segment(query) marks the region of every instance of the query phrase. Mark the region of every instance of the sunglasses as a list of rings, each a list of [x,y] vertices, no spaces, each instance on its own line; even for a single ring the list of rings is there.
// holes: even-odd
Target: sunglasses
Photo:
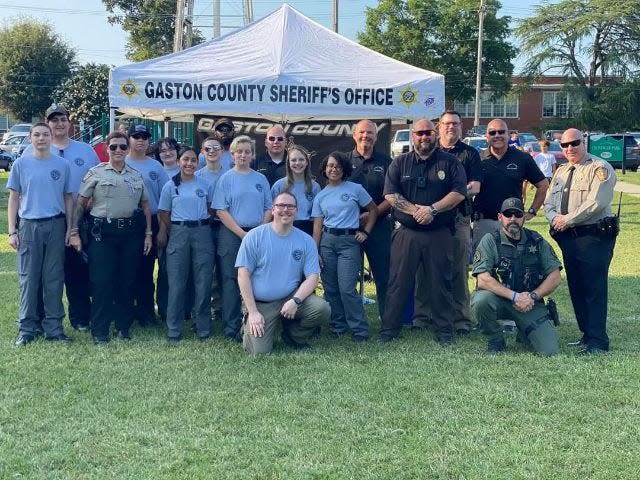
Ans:
[[[216,126],[215,130],[223,133],[227,133],[231,131],[232,129],[230,126],[226,125],[222,125],[217,127]]]
[[[430,129],[425,129],[427,130],[418,130],[413,132],[414,135],[418,137],[427,136],[431,136],[434,134],[434,130]]]
[[[287,210],[292,211],[296,209],[297,207],[296,205],[292,204],[285,204],[280,203],[272,205],[279,211],[282,211]]]
[[[582,140],[581,139],[577,139],[572,141],[560,143],[561,148],[565,149],[569,147],[570,146],[575,147],[579,146],[582,142]]]
[[[501,214],[506,218],[511,218],[513,217],[518,218],[522,218],[524,215],[525,214],[519,211],[509,210],[506,211]]]
[[[487,132],[489,136],[495,136],[496,134],[500,135],[504,135],[506,132],[506,130],[502,129],[498,130],[491,130]]]
[[[207,152],[217,152],[223,149],[219,146],[207,146],[203,149]]]
[[[282,136],[270,136],[266,138],[271,142],[277,141],[281,142],[284,141],[284,137]]]
[[[129,147],[125,144],[110,144],[108,147],[110,151],[115,152],[118,148],[122,151],[126,151],[128,148]]]
[[[137,133],[136,134],[132,134],[131,137],[132,138],[136,140],[140,140],[141,139],[146,140],[150,137],[147,134]]]

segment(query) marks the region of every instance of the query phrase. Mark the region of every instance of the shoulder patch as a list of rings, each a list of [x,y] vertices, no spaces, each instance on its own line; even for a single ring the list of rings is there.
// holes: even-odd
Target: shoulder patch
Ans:
[[[595,174],[598,179],[602,182],[606,181],[608,177],[609,173],[605,167],[600,166],[595,169]]]
[[[85,182],[87,180],[94,174],[93,169],[91,169],[87,171],[87,172],[84,176],[82,180],[82,182]]]
[[[482,259],[482,254],[480,250],[478,249],[476,249],[476,250],[473,257],[473,262],[476,263],[481,261]]]

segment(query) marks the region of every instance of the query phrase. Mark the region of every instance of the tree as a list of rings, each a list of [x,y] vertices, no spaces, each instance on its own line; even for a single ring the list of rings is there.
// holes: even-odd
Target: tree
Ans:
[[[609,0],[563,0],[554,4],[544,3],[534,7],[534,15],[520,21],[515,31],[516,36],[520,39],[522,51],[530,56],[523,73],[533,81],[539,76],[550,72],[559,73],[568,77],[566,93],[581,105],[574,115],[577,126],[590,129],[621,129],[638,124],[639,118],[637,107],[639,100],[637,70],[640,63],[640,0],[630,0],[623,2],[613,2]]]
[[[89,126],[99,121],[103,112],[107,114],[109,110],[108,87],[110,66],[103,64],[90,63],[75,70],[72,76],[63,82],[53,93],[53,100],[65,106],[69,111],[72,122],[78,122],[82,121]]]
[[[413,0],[382,0],[377,8],[367,8],[366,29],[358,34],[358,39],[361,44],[386,55],[409,64],[443,74],[445,78],[446,97],[450,100],[466,101],[474,97],[475,91],[478,27],[479,20],[478,13],[479,2],[475,0],[435,0],[428,2]],[[497,18],[496,13],[500,6],[498,0],[488,0],[484,24],[483,45],[483,86],[498,96],[507,92],[511,85],[510,77],[513,71],[511,60],[517,53],[517,49],[507,41],[510,17]]]
[[[22,17],[0,28],[0,104],[18,118],[28,120],[37,115],[42,115],[51,102],[51,93],[64,80],[69,77],[75,64],[75,51],[60,39],[50,24]]]
[[[136,62],[164,55],[172,52],[175,27],[176,7],[176,0],[102,0],[109,15],[108,19],[109,23],[121,25],[124,31],[130,35],[126,46],[127,50],[127,58]],[[203,42],[204,38],[198,30],[194,28],[192,44],[196,45]]]

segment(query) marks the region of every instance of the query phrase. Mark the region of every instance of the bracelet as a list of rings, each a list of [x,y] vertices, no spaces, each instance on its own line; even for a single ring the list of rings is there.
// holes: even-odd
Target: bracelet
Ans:
[[[512,299],[512,303],[516,303],[515,302],[517,296],[517,292],[513,291]]]
[[[149,235],[153,235],[153,233],[150,229],[149,231],[145,231],[145,236]]]

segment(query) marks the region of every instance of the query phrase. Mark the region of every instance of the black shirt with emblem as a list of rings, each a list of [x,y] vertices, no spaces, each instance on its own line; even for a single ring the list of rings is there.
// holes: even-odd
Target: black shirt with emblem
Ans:
[[[522,199],[522,186],[524,179],[535,185],[546,178],[530,155],[515,148],[508,148],[503,157],[498,159],[487,149],[480,154],[483,177],[480,193],[475,196],[473,204],[474,212],[482,214],[484,218],[496,219],[504,200],[511,197]]]
[[[483,181],[483,174],[480,156],[477,150],[469,145],[466,144],[459,139],[452,148],[446,148],[437,143],[438,148],[445,152],[456,156],[464,168],[467,179],[467,183],[474,181],[481,182]],[[458,208],[463,215],[469,211],[468,205],[464,205],[470,203],[470,200],[467,196],[464,201],[459,204]]]
[[[277,180],[286,176],[286,168],[287,156],[286,152],[281,162],[277,163],[273,161],[268,152],[259,156],[253,161],[252,168],[262,174],[266,177],[270,187],[272,187]]]
[[[411,203],[422,205],[431,205],[444,197],[451,192],[456,192],[465,195],[467,182],[466,175],[461,163],[456,157],[438,149],[434,149],[424,161],[414,151],[398,156],[389,167],[385,183],[384,195],[399,193]],[[429,225],[420,224],[410,215],[395,209],[394,216],[400,223],[409,228],[419,230],[432,230],[444,227],[453,227],[455,220],[456,208],[437,214]]]
[[[374,149],[371,157],[366,159],[354,149],[348,155],[350,161],[353,166],[353,170],[349,180],[355,183],[362,185],[372,198],[377,206],[384,201],[384,190],[386,173],[392,161],[390,157],[379,152]]]

